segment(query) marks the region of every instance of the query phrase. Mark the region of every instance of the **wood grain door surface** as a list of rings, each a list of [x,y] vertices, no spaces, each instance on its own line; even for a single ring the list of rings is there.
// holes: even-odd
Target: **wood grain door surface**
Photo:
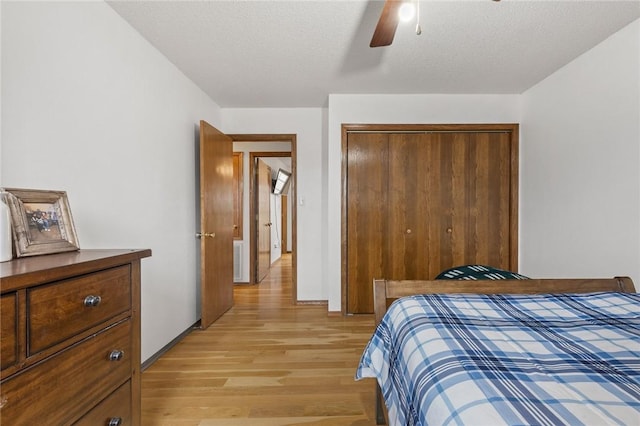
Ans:
[[[224,313],[233,306],[233,207],[233,165],[232,154],[233,146],[232,139],[204,121],[200,121],[200,229],[201,309],[201,328],[206,328]]]
[[[389,201],[388,220],[389,240],[387,276],[391,279],[432,279],[443,270],[454,266],[475,263],[485,264],[504,269],[510,269],[509,245],[510,165],[510,148],[508,135],[504,133],[439,133],[390,135],[389,152]]]
[[[371,283],[374,278],[384,277],[386,273],[386,258],[387,234],[386,230],[388,203],[387,181],[388,169],[388,134],[356,133],[348,135],[347,165],[347,259],[348,263],[347,274],[347,313],[367,312],[373,309],[373,291],[365,283]]]
[[[232,156],[233,166],[233,193],[234,215],[233,236],[235,240],[243,240],[243,176],[243,152],[233,152]]]
[[[389,279],[433,279],[442,270],[459,265],[477,263],[508,269],[513,267],[511,244],[511,198],[512,175],[510,134],[503,132],[465,132],[381,133],[351,133],[347,140],[346,230],[347,258],[347,313],[373,313],[372,279],[383,277]]]
[[[261,282],[268,273],[270,269],[271,257],[271,217],[270,206],[271,184],[271,169],[262,159],[257,160],[256,192],[258,200],[257,205],[257,243],[256,282]]]
[[[281,219],[281,223],[280,227],[281,231],[281,245],[280,245],[282,253],[286,253],[291,251],[288,242],[288,222],[289,218],[288,207],[288,197],[285,193],[280,196]]]

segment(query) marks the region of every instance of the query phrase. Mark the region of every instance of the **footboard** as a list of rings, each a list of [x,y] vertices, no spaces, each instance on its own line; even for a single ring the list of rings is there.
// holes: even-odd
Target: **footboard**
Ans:
[[[544,294],[577,293],[612,292],[636,293],[633,281],[628,277],[615,277],[613,278],[561,279],[493,280],[390,280],[378,279],[373,281],[374,303],[374,308],[376,324],[380,323],[388,308],[394,300],[406,296],[421,294],[461,294],[465,293],[480,294]],[[388,423],[385,404],[379,387],[376,383],[376,418],[377,424],[384,424]]]

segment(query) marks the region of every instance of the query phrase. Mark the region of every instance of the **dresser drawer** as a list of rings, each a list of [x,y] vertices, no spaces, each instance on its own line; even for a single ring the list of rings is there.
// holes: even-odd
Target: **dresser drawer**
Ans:
[[[28,355],[32,355],[67,339],[77,334],[103,322],[120,313],[128,311],[131,306],[131,294],[130,267],[127,265],[98,272],[75,278],[33,288],[27,292]]]
[[[2,314],[2,319],[0,322],[0,358],[1,370],[16,364],[18,351],[17,326],[17,294],[14,292],[0,296],[0,311]]]
[[[74,424],[74,426],[111,426],[115,425],[122,426],[129,426],[132,424],[131,411],[131,381],[127,382],[110,395]]]
[[[121,384],[130,378],[132,366],[136,360],[131,360],[131,320],[125,320],[62,351],[50,358],[7,379],[0,384],[0,397],[5,403],[0,412],[1,419],[11,419],[11,424],[22,425],[34,425],[45,424],[58,425],[69,424],[78,419],[98,402],[102,400]],[[110,359],[115,350],[122,351],[122,357],[116,360]]]

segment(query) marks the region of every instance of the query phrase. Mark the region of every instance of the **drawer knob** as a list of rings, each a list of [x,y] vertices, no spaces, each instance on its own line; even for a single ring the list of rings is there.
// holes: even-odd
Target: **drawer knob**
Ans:
[[[108,426],[118,426],[122,425],[122,418],[118,417],[113,417],[109,419]]]
[[[112,361],[118,361],[122,360],[123,356],[124,356],[124,352],[120,350],[114,350],[110,352],[109,356],[109,360]]]
[[[84,300],[84,306],[87,307],[95,307],[99,305],[101,301],[101,297],[100,296],[88,295]]]

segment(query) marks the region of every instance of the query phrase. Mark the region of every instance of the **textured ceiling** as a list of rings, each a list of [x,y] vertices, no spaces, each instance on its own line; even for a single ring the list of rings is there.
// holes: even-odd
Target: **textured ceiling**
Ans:
[[[235,1],[210,0],[206,1],[107,1],[110,6],[222,107],[313,107],[326,106],[328,94],[483,93],[521,93],[629,23],[640,17],[640,1],[518,0],[420,1],[422,36],[414,35],[415,23],[399,26],[392,46],[372,49],[368,46],[384,2],[360,0],[285,1],[281,0]]]

